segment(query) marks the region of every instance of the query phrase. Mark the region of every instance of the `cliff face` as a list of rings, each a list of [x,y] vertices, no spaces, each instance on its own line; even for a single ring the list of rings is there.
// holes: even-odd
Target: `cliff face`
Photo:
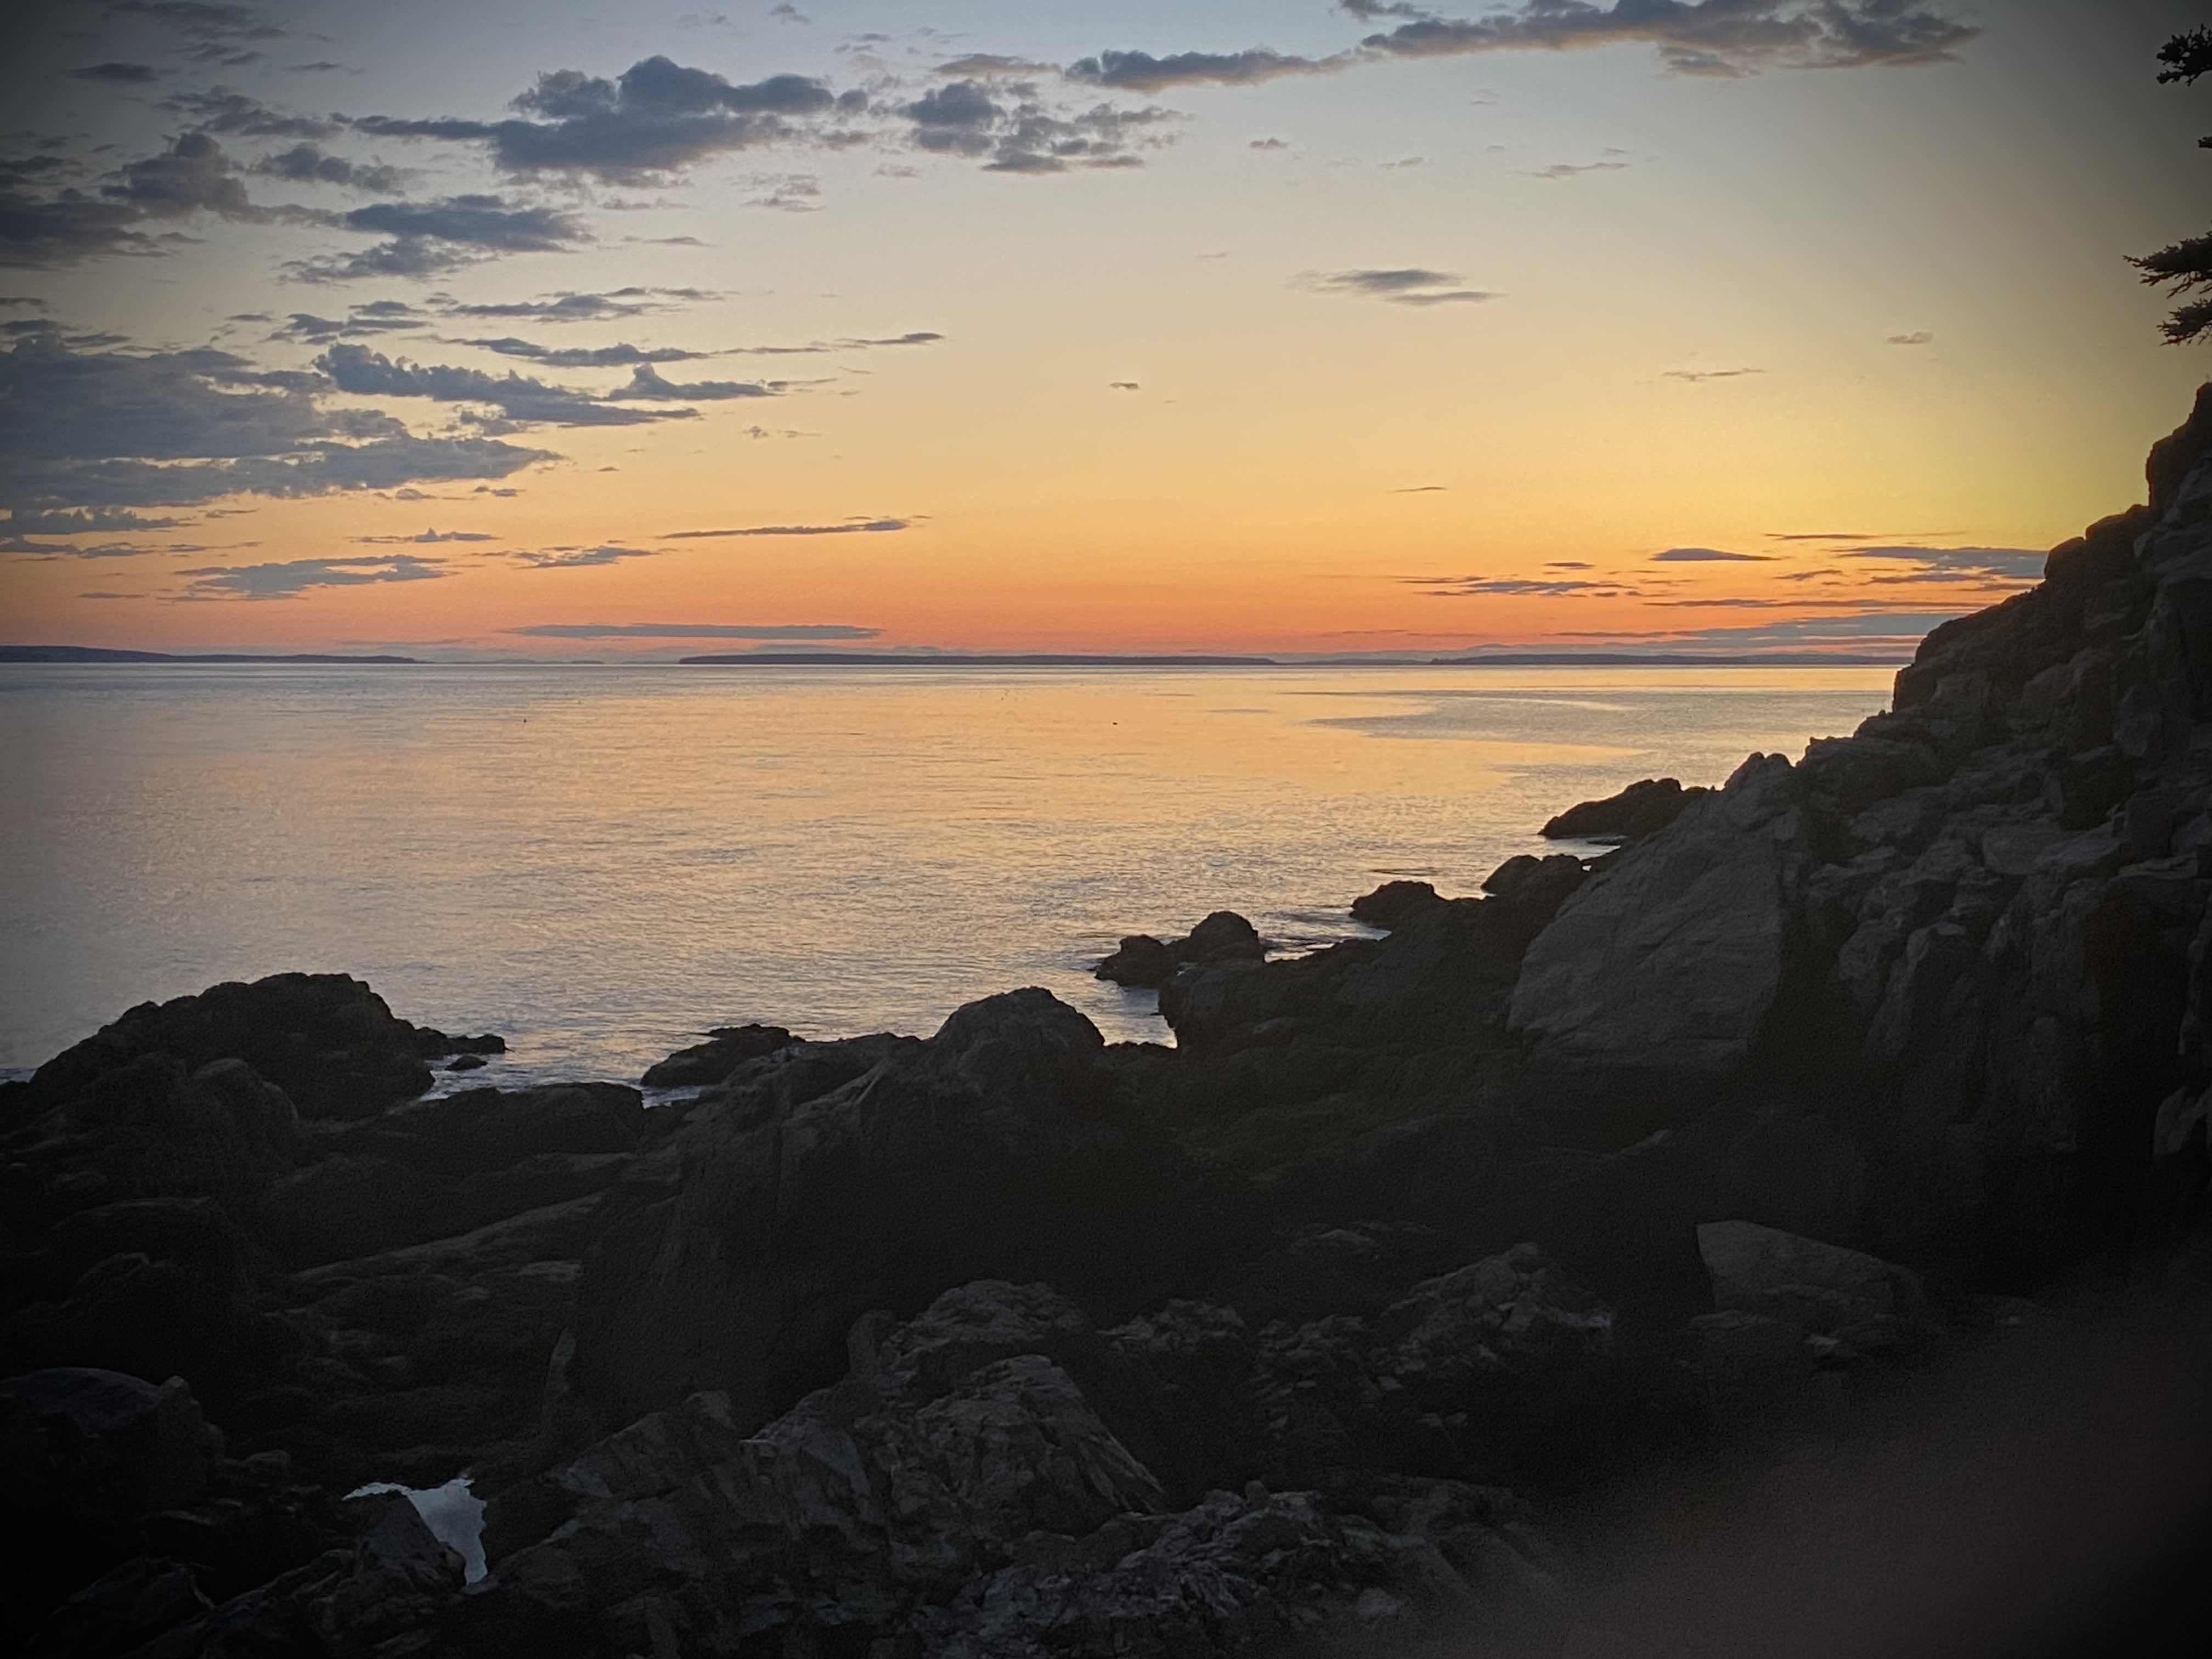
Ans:
[[[2212,855],[2212,387],[2185,425],[2152,453],[2149,503],[2105,520],[2051,551],[2039,586],[1933,632],[1898,678],[1893,707],[1846,738],[1814,742],[1798,764],[1753,757],[1728,785],[1592,878],[1531,946],[1510,1008],[1512,1025],[1537,1040],[1538,1066],[1639,1076],[1695,1106],[1747,1085],[1796,1100],[1840,1131],[1869,1162],[1868,1241],[1909,1256],[1963,1257],[1998,1277],[2031,1278],[2079,1244],[2130,1225],[2141,1210],[2160,1103],[2184,1109],[2212,1077],[2205,1045],[2208,869]]]

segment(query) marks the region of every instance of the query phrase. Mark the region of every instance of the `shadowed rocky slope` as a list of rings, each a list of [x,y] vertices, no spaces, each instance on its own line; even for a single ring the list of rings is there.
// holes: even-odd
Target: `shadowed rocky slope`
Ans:
[[[2149,501],[2056,549],[2036,590],[1936,630],[1899,679],[1893,710],[1790,762],[1753,756],[1717,791],[1643,787],[1568,816],[1630,839],[1604,858],[1516,859],[1466,899],[1394,884],[1357,908],[1389,933],[1277,962],[1231,914],[1179,944],[1126,940],[1116,975],[1157,979],[1177,1046],[1106,1046],[1084,1017],[1034,988],[970,1004],[933,1036],[805,1042],[774,1026],[722,1030],[653,1073],[696,1093],[657,1108],[611,1083],[423,1098],[430,1061],[491,1045],[410,1027],[353,980],[293,975],[138,1009],[0,1094],[7,1293],[0,1341],[6,1500],[38,1553],[0,1620],[9,1642],[50,1653],[1062,1655],[1328,1650],[1555,1654],[1576,1638],[1577,1571],[1539,1526],[1627,1468],[1833,1422],[1918,1368],[2037,1323],[2021,1294],[2085,1255],[2128,1256],[2204,1220],[2212,729],[2212,397],[2151,456]],[[399,1502],[335,1498],[369,1478],[432,1484],[465,1468],[490,1502],[479,1586]]]

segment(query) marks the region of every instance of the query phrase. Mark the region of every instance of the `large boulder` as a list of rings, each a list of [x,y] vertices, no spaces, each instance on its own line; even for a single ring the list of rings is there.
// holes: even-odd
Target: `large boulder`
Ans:
[[[945,1287],[979,1277],[1042,1278],[1109,1301],[1147,1299],[1204,1267],[1224,1224],[1224,1208],[1178,1154],[1115,1121],[1100,1036],[1086,1018],[1042,990],[1027,988],[959,1009],[930,1042],[863,1047],[860,1074],[767,1062],[699,1107],[671,1145],[667,1183],[618,1188],[586,1271],[578,1315],[574,1376],[580,1395],[616,1423],[707,1388],[726,1390],[749,1427],[838,1370],[852,1320],[873,1307],[912,1314]]]
[[[1577,890],[1528,949],[1510,1002],[1510,1024],[1573,1058],[1606,1061],[1627,1068],[1710,1078],[1725,1075],[1749,1059],[1783,984],[1789,933],[1788,886],[1803,860],[1790,764],[1781,757],[1753,757],[1720,793],[1693,804],[1668,829],[1636,845]]]
[[[1686,790],[1676,778],[1660,778],[1632,783],[1613,796],[1577,804],[1550,819],[1539,832],[1547,838],[1608,842],[1633,841],[1666,828],[1694,800],[1711,792],[1699,787]]]
[[[34,1098],[54,1103],[78,1095],[96,1079],[149,1054],[167,1055],[191,1072],[218,1060],[242,1060],[288,1095],[303,1117],[363,1117],[426,1091],[433,1079],[424,1060],[462,1050],[495,1053],[504,1046],[496,1037],[453,1037],[400,1020],[366,984],[343,975],[283,974],[248,983],[227,983],[162,1004],[143,1003],[38,1069],[32,1081]]]
[[[657,1089],[708,1085],[723,1082],[744,1063],[770,1054],[800,1041],[781,1026],[750,1024],[740,1026],[714,1028],[708,1033],[708,1041],[675,1052],[647,1069],[641,1080],[645,1087]]]

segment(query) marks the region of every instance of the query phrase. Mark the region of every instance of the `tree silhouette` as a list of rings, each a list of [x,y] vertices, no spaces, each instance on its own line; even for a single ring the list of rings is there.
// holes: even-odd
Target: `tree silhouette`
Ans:
[[[2146,284],[2166,284],[2175,298],[2212,287],[2212,232],[2179,240],[2144,257],[2129,256]],[[2158,82],[2192,84],[2198,76],[2212,72],[2212,27],[2202,26],[2169,39],[2158,52],[2158,60],[2166,66],[2157,76]],[[2169,343],[2186,343],[2212,331],[2212,295],[2179,303],[2160,327]],[[2199,148],[2212,149],[2212,136],[2199,139]]]

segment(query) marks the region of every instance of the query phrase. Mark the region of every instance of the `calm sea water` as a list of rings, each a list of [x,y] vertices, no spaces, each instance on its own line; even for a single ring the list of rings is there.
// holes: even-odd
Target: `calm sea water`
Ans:
[[[927,1033],[957,1005],[999,989],[1040,983],[1085,1011],[1111,1038],[1167,1038],[1151,996],[1098,983],[1086,970],[1125,932],[1178,933],[1214,908],[1235,908],[1287,947],[1354,933],[1348,902],[1392,875],[1469,892],[1559,808],[1655,773],[1714,783],[1752,750],[1799,751],[1808,737],[1846,732],[1887,701],[1887,670],[437,668],[3,666],[0,684],[0,1067],[31,1066],[135,1003],[285,969],[343,970],[368,979],[404,1017],[447,1029],[503,1032],[511,1054],[470,1083],[577,1075],[626,1079],[708,1026],[761,1019],[819,1037],[884,1030]]]

